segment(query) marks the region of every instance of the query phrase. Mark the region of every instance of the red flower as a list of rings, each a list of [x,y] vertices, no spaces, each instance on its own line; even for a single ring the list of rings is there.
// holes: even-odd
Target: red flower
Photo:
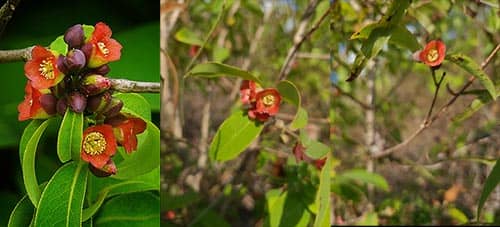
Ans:
[[[108,25],[102,22],[100,22],[95,25],[95,28],[89,41],[88,45],[90,44],[92,48],[90,56],[88,62],[88,67],[92,68],[96,68],[105,64],[109,62],[115,61],[120,59],[122,45],[115,40],[111,38],[112,32]]]
[[[191,58],[195,57],[195,56],[198,51],[200,47],[201,46],[196,45],[192,45],[189,50],[189,55]]]
[[[37,89],[45,89],[53,86],[60,82],[63,79],[64,75],[57,67],[57,57],[50,51],[40,46],[36,46],[32,49],[31,56],[31,60],[27,61],[24,67],[25,74],[28,79],[32,81],[32,86]]]
[[[103,124],[101,125],[91,126],[84,131],[83,135],[81,157],[84,161],[89,162],[93,166],[99,169],[103,169],[113,155],[115,154],[117,145],[116,140],[113,134],[113,128],[109,125]]]
[[[325,158],[315,160],[314,162],[314,166],[315,165],[317,169],[321,170],[325,164],[326,162],[326,158],[327,160],[326,156]]]
[[[44,119],[50,116],[42,106],[41,97],[45,94],[50,92],[47,90],[43,90],[41,91],[32,87],[32,82],[28,81],[25,87],[25,92],[24,101],[18,105],[18,113],[19,111],[18,120],[21,121],[32,119]]]
[[[240,98],[243,104],[249,104],[255,100],[256,90],[256,84],[254,81],[248,80],[243,80],[241,85],[240,88]]]
[[[263,90],[259,92],[255,95],[255,102],[252,107],[248,112],[249,117],[252,119],[256,119],[262,122],[267,121],[268,118],[278,113],[281,100],[281,96],[277,90],[273,88],[269,88]]]
[[[446,47],[444,43],[442,41],[438,40],[431,40],[419,54],[419,60],[426,64],[427,65],[433,67],[437,66],[441,64],[445,57]]]
[[[122,145],[127,153],[131,153],[131,152],[136,150],[138,141],[136,135],[144,132],[147,126],[145,121],[139,118],[133,117],[130,115],[120,114],[110,119],[105,120],[113,126],[114,134],[117,140],[118,144]]]

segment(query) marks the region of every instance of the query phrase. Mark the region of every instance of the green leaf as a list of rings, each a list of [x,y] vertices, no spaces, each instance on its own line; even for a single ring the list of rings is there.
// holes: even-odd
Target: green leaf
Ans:
[[[26,146],[29,141],[32,137],[33,135],[40,126],[45,120],[41,120],[37,119],[36,120],[32,120],[25,128],[21,137],[20,143],[19,146],[19,154],[21,165],[22,165],[23,158],[25,150],[26,150]]]
[[[391,37],[389,41],[409,50],[412,52],[414,52],[422,48],[421,47],[421,46],[414,35],[403,26],[401,25],[400,25],[395,27],[392,31],[392,33]]]
[[[117,168],[117,173],[111,177],[121,179],[126,179],[136,177],[147,173],[157,168],[160,164],[160,132],[158,128],[151,122],[146,120],[147,126],[146,131],[138,135],[137,134],[138,142],[138,146],[137,150],[129,154],[124,155],[124,160],[116,164]]]
[[[88,220],[94,216],[97,212],[103,203],[104,201],[108,196],[109,190],[104,190],[106,191],[102,191],[97,198],[98,199],[89,206],[82,210],[82,222],[84,222]]]
[[[136,227],[151,226],[160,226],[160,212],[159,205],[160,201],[159,197],[150,193],[132,193],[114,197],[105,203],[101,208],[97,216],[94,220],[94,224],[97,226],[116,226],[131,227],[138,226]]]
[[[364,194],[364,193],[356,184],[352,184],[352,182],[344,178],[335,177],[332,181],[331,189],[333,193],[334,193],[339,196],[343,199],[349,201],[347,200],[351,200],[355,202],[360,202]]]
[[[448,207],[447,214],[459,223],[456,223],[460,225],[468,223],[469,221],[466,215],[460,210],[454,207],[450,207],[449,209]]]
[[[490,194],[497,186],[500,182],[500,159],[498,159],[495,165],[486,180],[482,191],[480,197],[478,205],[477,214],[477,219],[479,220],[483,206]]]
[[[479,79],[480,83],[487,89],[491,97],[492,97],[495,101],[497,96],[496,93],[495,87],[493,83],[486,73],[482,70],[480,66],[473,61],[472,59],[467,56],[463,54],[453,54],[449,55],[446,55],[445,59],[446,59],[454,63],[478,79]]]
[[[313,140],[308,136],[306,130],[302,129],[299,136],[300,137],[300,141],[305,148],[305,152],[307,156],[313,159],[318,159],[324,157],[330,150],[330,148],[326,145],[318,141],[314,140]]]
[[[203,45],[203,41],[199,38],[198,37],[195,33],[184,27],[183,27],[176,32],[174,36],[177,41],[187,44],[192,45],[201,46]]]
[[[378,224],[378,216],[376,212],[368,212],[364,214],[363,215],[361,219],[362,220],[357,221],[356,224],[356,225],[363,226],[377,226]]]
[[[342,173],[339,177],[347,178],[347,179],[360,181],[360,182],[364,183],[368,183],[373,185],[376,187],[385,191],[389,191],[389,186],[387,182],[384,177],[376,173],[371,173],[363,169],[351,169],[353,170],[348,170]]]
[[[384,26],[378,23],[370,23],[362,28],[357,32],[355,32],[352,36],[351,34],[350,40],[361,39],[367,39],[371,33],[375,28],[376,28]]]
[[[319,205],[319,208],[314,221],[314,227],[326,226],[330,226],[330,197],[331,179],[330,173],[332,170],[331,156],[328,156],[320,174],[320,182],[315,201],[315,203]]]
[[[82,162],[78,163],[73,161],[66,164],[59,169],[52,177],[48,183],[41,196],[38,208],[35,215],[34,226],[80,226],[82,218],[82,210],[87,180],[87,163]]]
[[[304,108],[300,107],[297,112],[294,119],[293,120],[290,124],[290,128],[293,130],[295,130],[303,128],[307,125],[308,121],[308,114],[307,112]]]
[[[31,137],[26,144],[24,151],[22,154],[22,170],[24,183],[27,194],[34,206],[37,207],[40,196],[40,191],[39,186],[36,175],[35,166],[35,157],[39,141],[43,133],[49,124],[51,120],[47,120],[42,123],[39,126],[33,133]],[[34,123],[32,128],[31,126],[29,130],[30,131],[39,123]]]
[[[83,129],[83,113],[76,113],[67,109],[64,116],[59,129],[57,143],[57,154],[61,162],[65,162],[69,161],[73,157],[74,160],[79,160],[82,143]]]
[[[195,76],[205,78],[213,78],[222,76],[226,76],[237,77],[248,80],[251,80],[261,84],[260,79],[247,71],[241,69],[236,67],[220,63],[214,62],[209,62],[207,63],[197,64],[189,71],[188,76]]]
[[[222,62],[226,60],[230,55],[230,51],[228,48],[220,47],[215,47],[213,48],[212,57],[215,62]]]
[[[87,25],[83,24],[82,26],[84,33],[85,38],[86,36],[86,40],[87,42],[90,38],[95,28],[91,25]]]
[[[236,111],[222,123],[215,135],[210,146],[209,153],[210,158],[215,161],[226,161],[234,158],[240,154],[260,133],[262,131],[264,124],[250,120],[246,114],[241,110]]]
[[[35,209],[33,205],[30,201],[27,195],[25,195],[17,204],[11,214],[9,219],[8,226],[9,227],[22,227],[29,226],[32,220],[33,215],[35,211]]]
[[[119,93],[113,96],[120,99],[123,103],[124,109],[123,111],[126,112],[139,116],[144,119],[147,120],[151,121],[151,110],[150,105],[146,99],[141,95],[136,93]]]
[[[308,117],[307,111],[301,107],[301,98],[300,93],[297,87],[291,82],[287,80],[283,80],[278,83],[277,88],[280,94],[285,101],[297,107],[297,111],[295,115],[294,119],[291,123],[290,126],[292,130],[296,130],[304,127],[307,125]]]
[[[266,194],[268,213],[269,216],[266,219],[265,226],[275,227],[280,226],[307,226],[310,220],[311,216],[307,209],[307,206],[300,199],[300,195],[292,195],[292,193],[287,192],[281,193],[281,189],[275,189],[270,191]]]
[[[452,119],[454,123],[459,123],[467,119],[480,109],[485,105],[488,103],[493,101],[491,97],[487,91],[485,89],[485,93],[481,94],[478,95],[478,98],[474,99],[468,107],[461,113],[456,116]],[[496,94],[499,94],[498,90]]]
[[[68,50],[68,46],[65,42],[63,36],[61,35],[62,36],[58,36],[49,46],[49,47],[51,50],[56,52],[62,55],[66,55],[66,54]]]

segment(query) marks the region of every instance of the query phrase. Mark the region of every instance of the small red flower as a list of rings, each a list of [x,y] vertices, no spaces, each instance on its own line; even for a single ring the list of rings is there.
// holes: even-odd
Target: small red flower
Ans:
[[[63,79],[64,75],[57,67],[57,56],[53,53],[45,48],[40,46],[36,46],[32,49],[31,56],[31,60],[27,61],[24,67],[25,74],[28,79],[32,81],[32,86],[37,89],[44,89],[49,88],[56,85]]]
[[[249,117],[252,119],[256,119],[262,122],[266,122],[269,117],[273,116],[278,113],[281,100],[281,96],[277,90],[273,88],[268,88],[258,92],[255,96],[255,102],[252,107],[248,112]]]
[[[248,80],[243,80],[241,85],[240,88],[240,98],[242,102],[244,105],[249,104],[254,101],[255,101],[256,89],[256,84],[254,81]]]
[[[442,41],[438,40],[432,40],[425,46],[424,50],[422,50],[419,54],[419,60],[431,67],[439,66],[441,64],[445,57],[446,47],[444,43]]]
[[[88,45],[90,44],[92,48],[90,56],[88,62],[88,67],[92,68],[96,68],[105,64],[109,62],[115,61],[120,59],[122,45],[114,39],[111,38],[112,32],[108,25],[102,22],[100,22],[95,25],[95,28],[89,41]]]
[[[42,107],[41,98],[43,95],[49,93],[49,89],[41,91],[32,87],[32,82],[28,81],[25,87],[25,92],[24,101],[18,105],[18,112],[19,110],[18,121],[22,121],[30,119],[44,119],[50,116],[44,108]]]
[[[101,125],[91,126],[84,131],[83,135],[81,157],[85,162],[90,162],[90,164],[98,169],[103,169],[113,155],[115,154],[117,145],[116,142],[111,125],[103,124]]]
[[[106,121],[113,126],[114,134],[117,140],[118,144],[122,145],[127,153],[131,153],[137,149],[137,135],[145,131],[147,125],[145,121],[139,118],[133,117],[129,115],[120,114]]]
[[[195,56],[198,51],[200,47],[201,46],[196,45],[192,45],[189,50],[189,55],[191,58],[195,57]]]
[[[327,160],[326,156],[325,158],[315,160],[314,163],[315,167],[319,170],[321,170],[325,164],[326,162],[326,158]]]

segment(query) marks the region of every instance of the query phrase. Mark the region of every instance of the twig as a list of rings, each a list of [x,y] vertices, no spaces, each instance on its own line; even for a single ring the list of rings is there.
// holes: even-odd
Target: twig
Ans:
[[[2,35],[8,23],[12,17],[14,12],[16,8],[20,2],[20,0],[7,0],[4,4],[0,9],[0,36]]]
[[[425,119],[423,124],[427,124],[432,114],[432,112],[436,102],[440,87],[441,87],[442,82],[444,79],[446,75],[446,72],[444,72],[439,80],[440,81],[437,81],[434,69],[431,69],[432,73],[432,77],[434,82],[435,88],[436,86],[435,92],[433,97],[432,102]]]
[[[379,158],[384,157],[391,154],[396,151],[405,146],[409,143],[417,136],[423,131],[427,128],[432,125],[433,122],[444,114],[448,109],[468,87],[472,84],[476,77],[471,76],[463,87],[443,106],[440,109],[438,113],[433,116],[430,120],[423,124],[412,134],[406,139],[402,142],[379,153],[371,156],[374,158]],[[500,44],[498,44],[491,52],[487,58],[481,63],[481,69],[484,69],[491,61],[496,54],[500,49]]]
[[[129,92],[142,93],[160,93],[160,83],[156,82],[145,82],[135,81],[123,79],[114,79],[110,78],[110,80],[112,84],[112,89],[116,91],[122,92],[126,92],[131,93]]]
[[[328,14],[332,11],[333,7],[329,7],[329,8],[321,17],[312,27],[307,33],[303,34],[303,29],[298,29],[294,37],[294,44],[289,50],[287,56],[281,69],[279,75],[279,81],[284,80],[289,72],[291,63],[295,56],[298,50],[304,42],[306,40],[317,30]],[[304,14],[301,24],[305,25],[312,15],[312,13],[316,8],[319,2],[312,0],[308,7],[308,8]]]
[[[33,49],[33,45],[32,47],[28,47],[23,49],[9,50],[0,50],[0,63],[4,63],[20,61],[26,61],[30,59],[31,57],[31,50]]]

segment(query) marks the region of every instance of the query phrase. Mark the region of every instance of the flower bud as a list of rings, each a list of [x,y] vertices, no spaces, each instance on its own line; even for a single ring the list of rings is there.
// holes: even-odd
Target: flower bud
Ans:
[[[95,74],[103,75],[103,76],[109,73],[110,71],[110,66],[109,68],[108,64],[106,64],[101,66],[97,68],[96,68],[91,71],[94,75]]]
[[[52,115],[56,113],[56,106],[57,100],[54,95],[50,94],[42,94],[44,95],[40,96],[40,104],[47,114]]]
[[[64,63],[66,57],[62,55],[60,55],[57,60],[56,65],[56,66],[59,70],[61,72],[64,74],[68,74],[70,70],[68,69]]]
[[[98,113],[103,111],[111,102],[112,97],[110,93],[108,92],[104,92],[104,93],[97,95],[93,96],[89,96],[87,100],[87,111],[92,112],[90,113],[98,112]]]
[[[94,165],[89,165],[89,168],[90,170],[95,176],[100,177],[108,177],[108,176],[116,174],[117,171],[116,166],[112,160],[113,159],[109,159],[107,163],[100,169],[93,166]]]
[[[119,114],[123,106],[123,102],[119,99],[117,98],[113,98],[112,97],[111,102],[108,106],[104,111],[103,115],[104,115],[107,117],[111,117],[115,116]]]
[[[62,98],[58,100],[56,106],[57,113],[61,115],[64,115],[66,111],[67,107],[67,102],[65,98]]]
[[[68,98],[68,103],[72,110],[77,113],[82,113],[85,109],[87,104],[87,100],[85,96],[78,92],[73,92]]]
[[[103,76],[95,74],[91,74],[84,77],[81,83],[80,91],[84,94],[89,95],[90,96],[99,94],[110,89],[111,85],[111,81],[107,78]]]
[[[88,62],[89,59],[92,54],[92,48],[93,50],[92,43],[88,43],[84,45],[81,48],[81,50],[84,54],[86,58],[87,62]]]
[[[74,71],[82,69],[85,66],[86,62],[86,58],[84,54],[81,50],[77,49],[73,49],[69,51],[64,59],[64,64],[69,71]]]
[[[64,40],[68,45],[70,49],[75,48],[79,48],[83,45],[85,37],[84,38],[84,33],[83,28],[81,24],[76,24],[68,29],[64,35]]]

